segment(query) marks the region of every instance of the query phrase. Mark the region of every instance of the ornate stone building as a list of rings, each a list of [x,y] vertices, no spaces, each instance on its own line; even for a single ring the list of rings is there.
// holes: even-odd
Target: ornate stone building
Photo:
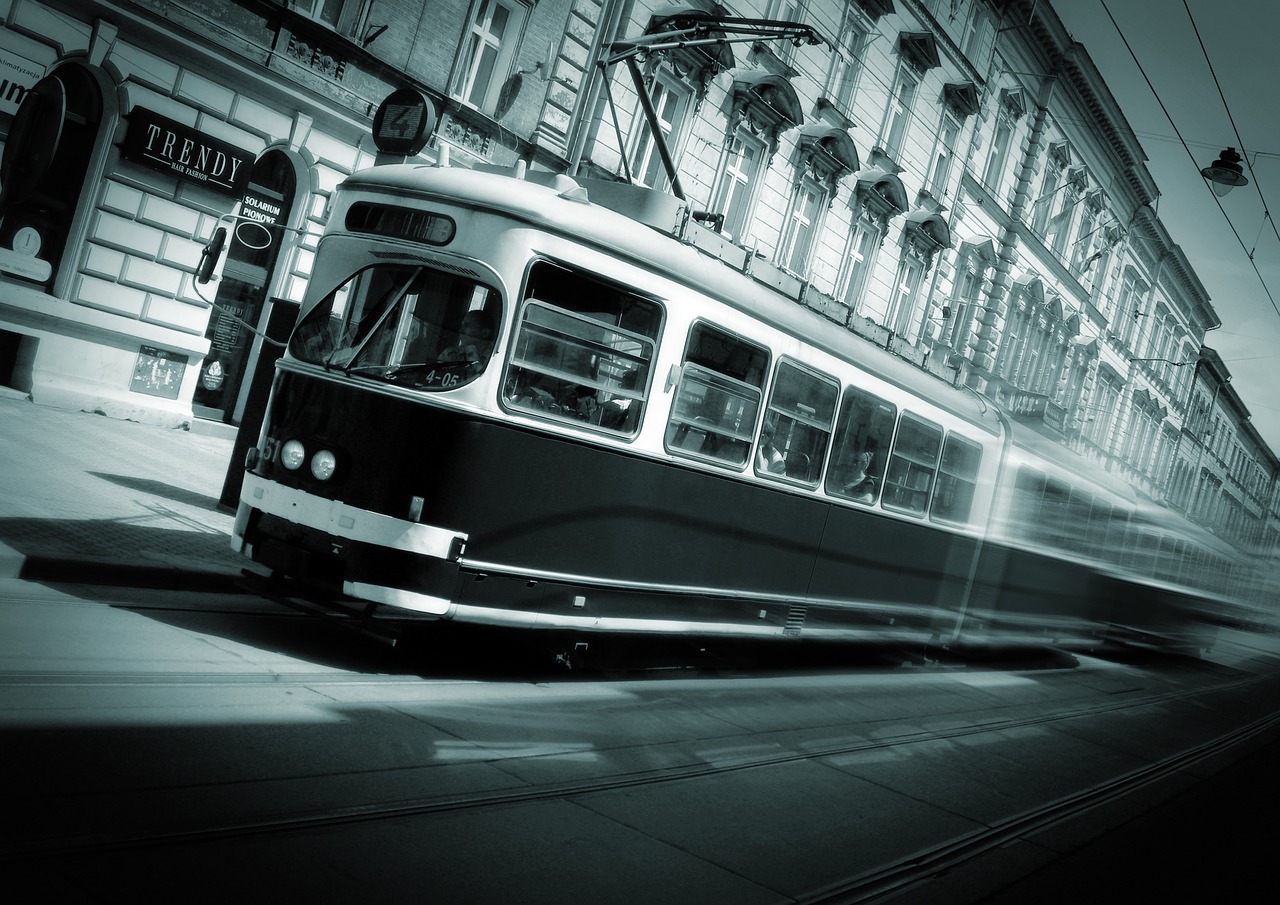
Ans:
[[[35,401],[167,424],[241,420],[253,370],[277,353],[266,333],[286,327],[305,287],[331,191],[346,174],[376,162],[370,127],[378,105],[395,89],[412,89],[429,103],[422,159],[448,154],[454,165],[511,164],[633,182],[682,195],[698,212],[699,240],[786,295],[953,384],[966,385],[1019,419],[1122,477],[1146,496],[1168,501],[1243,543],[1276,544],[1276,459],[1248,426],[1247,412],[1228,388],[1212,396],[1218,417],[1206,446],[1193,402],[1220,368],[1199,364],[1207,332],[1220,325],[1205,289],[1152,205],[1158,196],[1140,144],[1095,66],[1046,1],[1031,0],[692,0],[247,0],[0,0],[0,128],[6,151],[0,211],[0,382],[29,391]],[[230,236],[219,280],[197,282],[202,249],[221,226]],[[62,141],[46,140],[51,116],[61,125]],[[1196,459],[1221,463],[1210,482]]]

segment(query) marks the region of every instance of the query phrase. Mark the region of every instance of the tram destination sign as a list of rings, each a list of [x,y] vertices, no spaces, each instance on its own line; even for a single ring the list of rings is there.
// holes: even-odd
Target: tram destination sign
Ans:
[[[247,181],[253,156],[250,152],[142,107],[135,107],[129,115],[129,127],[122,146],[122,157],[173,175],[183,180],[199,183],[222,194],[241,196]]]

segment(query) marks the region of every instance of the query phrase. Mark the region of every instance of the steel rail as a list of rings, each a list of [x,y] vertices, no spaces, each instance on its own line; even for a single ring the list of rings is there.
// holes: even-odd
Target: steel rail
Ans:
[[[441,798],[423,798],[339,807],[317,812],[236,821],[217,826],[148,834],[32,840],[0,853],[0,860],[30,860],[52,856],[81,856],[303,832],[311,830],[583,796],[631,788],[700,779],[789,764],[1037,726],[1168,703],[1261,683],[1270,676],[1250,676],[1204,688],[1186,689],[1068,709],[1037,716],[989,720],[939,731],[922,730],[825,747],[748,757],[728,763],[698,763],[548,785],[540,788]],[[1020,833],[1067,818],[1234,746],[1280,722],[1278,713],[1120,777],[941,846],[922,855],[815,893],[812,903],[860,902],[911,885],[1001,844]]]

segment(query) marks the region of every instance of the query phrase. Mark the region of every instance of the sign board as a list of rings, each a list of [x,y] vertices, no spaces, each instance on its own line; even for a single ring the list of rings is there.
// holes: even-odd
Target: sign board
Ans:
[[[131,391],[177,400],[189,356],[148,346],[140,346],[131,383]]]
[[[402,88],[394,91],[384,99],[375,113],[372,128],[375,145],[382,153],[410,157],[419,153],[425,146],[437,121],[437,114],[430,100],[418,90],[411,88]]]
[[[30,60],[12,53],[6,49],[0,47],[0,113],[15,114],[28,90],[40,80],[44,67]]]
[[[202,184],[212,190],[232,196],[240,196],[248,178],[254,155],[250,152],[144,108],[137,107],[128,115],[129,127],[121,148],[122,158],[171,174],[183,180]]]

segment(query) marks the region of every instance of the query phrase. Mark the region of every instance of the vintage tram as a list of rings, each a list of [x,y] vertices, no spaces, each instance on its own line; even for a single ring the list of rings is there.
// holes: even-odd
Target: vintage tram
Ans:
[[[951,643],[960,640],[1094,643],[1112,637],[1203,647],[1204,612],[1229,605],[1233,552],[1009,419],[983,398],[915,368],[722,260],[723,243],[673,197],[636,187],[543,174],[407,164],[375,167],[349,177],[336,191],[299,320],[276,371],[259,443],[249,451],[232,544],[246,556],[325,595],[364,602],[370,611],[569,633],[628,632],[757,638]]]

